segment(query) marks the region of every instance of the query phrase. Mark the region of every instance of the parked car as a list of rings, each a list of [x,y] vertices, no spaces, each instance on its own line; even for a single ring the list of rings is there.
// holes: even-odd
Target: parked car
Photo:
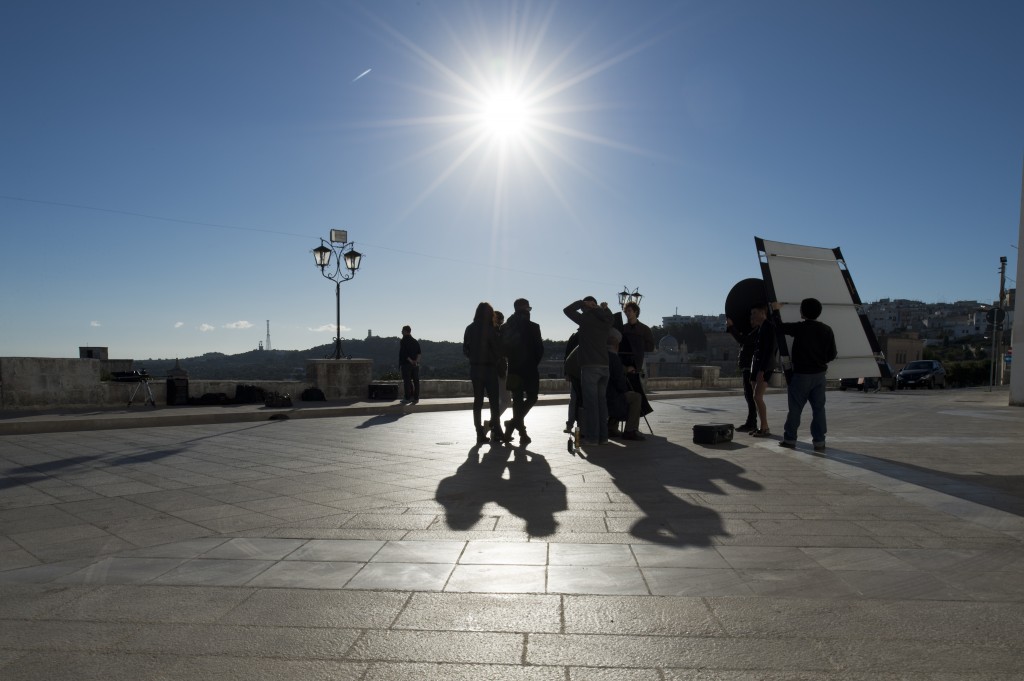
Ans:
[[[907,388],[926,387],[930,389],[935,387],[944,388],[946,384],[945,370],[940,361],[932,360],[917,360],[909,363],[897,374],[896,381],[897,388]]]
[[[890,365],[888,365],[890,378],[878,377],[840,378],[839,389],[842,391],[849,389],[854,389],[861,390],[866,392],[871,391],[877,392],[882,388],[887,388],[890,390],[896,390],[896,380],[895,373]]]

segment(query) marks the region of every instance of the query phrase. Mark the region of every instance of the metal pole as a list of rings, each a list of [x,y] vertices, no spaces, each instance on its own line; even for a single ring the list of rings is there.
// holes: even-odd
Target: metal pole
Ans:
[[[997,340],[996,347],[996,351],[993,362],[998,362],[998,367],[995,372],[999,386],[1003,384],[1002,340],[1002,331],[998,328],[1000,324],[994,325],[994,336]],[[998,307],[1001,310],[1005,310],[1004,306],[1005,286],[1005,275],[1007,258],[1004,256],[1000,258],[1000,281]]]
[[[993,316],[992,331],[993,335],[992,340],[990,374],[990,380],[989,393],[993,390],[995,373],[996,353],[996,329],[995,316]]]
[[[335,360],[340,360],[341,358],[340,318],[340,281],[336,281],[336,326],[335,349]]]

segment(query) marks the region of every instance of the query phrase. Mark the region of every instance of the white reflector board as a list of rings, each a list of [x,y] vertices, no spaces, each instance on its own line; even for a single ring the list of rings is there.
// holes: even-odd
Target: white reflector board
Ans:
[[[799,303],[805,298],[814,297],[822,303],[823,310],[819,320],[831,327],[834,333],[838,352],[837,358],[829,364],[827,378],[877,377],[889,375],[878,343],[869,323],[840,250],[782,243],[755,238],[769,300],[785,303],[774,319],[784,322],[800,322]],[[789,355],[790,336],[778,342],[784,370],[789,373],[792,367]]]

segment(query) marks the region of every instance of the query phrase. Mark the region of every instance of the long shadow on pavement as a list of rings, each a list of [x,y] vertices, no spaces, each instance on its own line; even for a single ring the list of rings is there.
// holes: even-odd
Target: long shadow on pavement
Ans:
[[[606,470],[619,490],[630,498],[645,515],[630,528],[631,535],[646,541],[677,546],[709,546],[712,537],[727,535],[720,515],[712,509],[691,503],[679,497],[671,487],[707,495],[728,495],[728,486],[748,491],[762,490],[761,484],[742,476],[746,470],[734,463],[722,459],[705,457],[662,438],[648,436],[648,444],[637,447],[620,448],[611,445],[589,449],[586,457],[589,462]]]
[[[445,507],[447,525],[454,530],[471,530],[483,517],[483,506],[492,501],[526,522],[526,532],[534,538],[553,535],[557,526],[554,514],[567,509],[567,491],[565,485],[553,475],[546,458],[521,448],[514,451],[504,447],[493,447],[481,458],[479,446],[470,449],[466,460],[453,475],[442,480],[438,486],[435,499]]]
[[[1024,475],[1003,476],[984,474],[971,475],[937,470],[903,462],[844,451],[830,449],[827,456],[829,460],[838,461],[891,478],[916,485],[998,510],[1024,517]]]

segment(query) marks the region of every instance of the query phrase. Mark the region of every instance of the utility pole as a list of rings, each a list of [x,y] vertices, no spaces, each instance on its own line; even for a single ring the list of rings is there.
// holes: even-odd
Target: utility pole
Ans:
[[[998,384],[1002,386],[1005,367],[1002,356],[1002,344],[1003,338],[1002,323],[996,325],[998,329],[995,334],[997,341],[997,352],[993,360],[998,362]],[[1007,258],[1003,255],[1000,259],[1000,280],[998,305],[999,309],[1003,311],[1001,315],[997,312],[997,316],[1002,316],[1005,320],[1005,276],[1007,264]]]
[[[1001,352],[1002,340],[1002,323],[1005,318],[1004,302],[1005,292],[1005,273],[1007,261],[1006,256],[1000,256],[1000,276],[999,295],[995,306],[989,313],[991,317],[990,321],[992,330],[992,349],[990,379],[990,391],[996,385],[1002,385],[1003,372]]]

